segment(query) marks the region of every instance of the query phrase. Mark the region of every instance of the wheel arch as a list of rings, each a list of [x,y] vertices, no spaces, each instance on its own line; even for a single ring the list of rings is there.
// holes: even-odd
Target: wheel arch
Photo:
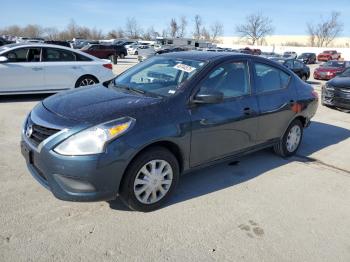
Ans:
[[[125,175],[131,164],[139,155],[148,150],[154,147],[162,147],[168,150],[174,155],[177,160],[179,165],[180,173],[184,170],[184,162],[185,162],[182,150],[180,148],[176,143],[166,140],[161,140],[163,141],[159,141],[153,142],[141,148],[131,159],[128,163],[124,171],[122,178],[120,182],[118,191],[119,191],[124,182],[124,180],[126,176]]]
[[[75,84],[75,88],[79,87],[77,85],[79,81],[85,77],[90,77],[96,80],[96,83],[100,83],[99,79],[95,76],[91,74],[85,74],[81,76],[76,80]]]

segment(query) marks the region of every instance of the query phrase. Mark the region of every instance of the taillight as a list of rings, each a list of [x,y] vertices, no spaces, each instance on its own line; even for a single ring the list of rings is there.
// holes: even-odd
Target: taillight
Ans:
[[[104,67],[111,70],[113,69],[113,67],[111,63],[107,63],[109,64],[103,64],[103,68]]]

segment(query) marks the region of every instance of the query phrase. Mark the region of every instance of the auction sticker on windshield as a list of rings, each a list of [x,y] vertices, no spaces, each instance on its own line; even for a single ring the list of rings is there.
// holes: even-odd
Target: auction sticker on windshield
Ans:
[[[180,64],[175,65],[174,68],[185,72],[190,73],[194,71],[195,70],[197,69],[194,67],[189,66],[184,64],[178,63]]]

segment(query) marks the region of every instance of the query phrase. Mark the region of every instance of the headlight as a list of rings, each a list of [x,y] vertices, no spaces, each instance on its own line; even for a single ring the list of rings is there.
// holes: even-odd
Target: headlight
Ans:
[[[96,154],[104,152],[106,143],[120,136],[130,129],[135,121],[133,118],[126,117],[101,124],[84,130],[72,136],[65,140],[54,149],[54,151],[62,155],[85,155]]]
[[[334,91],[334,88],[327,83],[325,85],[326,90],[329,91]]]

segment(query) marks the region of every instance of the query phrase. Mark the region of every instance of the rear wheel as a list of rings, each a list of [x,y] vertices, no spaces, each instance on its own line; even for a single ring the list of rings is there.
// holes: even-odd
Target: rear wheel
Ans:
[[[119,56],[120,59],[124,59],[125,58],[125,54],[124,53],[120,53]]]
[[[179,165],[175,156],[168,150],[162,147],[154,147],[142,153],[134,159],[128,168],[123,179],[120,192],[120,196],[123,202],[131,209],[139,211],[148,212],[156,209],[166,202],[176,187],[179,177]]]
[[[98,82],[98,81],[95,77],[91,76],[82,76],[82,77],[78,79],[75,85],[76,88],[79,87],[91,85],[97,84]]]
[[[304,76],[303,74],[301,78],[305,83],[307,81],[307,77],[304,73]]]
[[[274,152],[283,157],[288,157],[294,155],[297,151],[299,147],[302,140],[303,132],[303,126],[300,120],[299,119],[295,119],[289,126],[286,131],[279,143],[274,146]]]

